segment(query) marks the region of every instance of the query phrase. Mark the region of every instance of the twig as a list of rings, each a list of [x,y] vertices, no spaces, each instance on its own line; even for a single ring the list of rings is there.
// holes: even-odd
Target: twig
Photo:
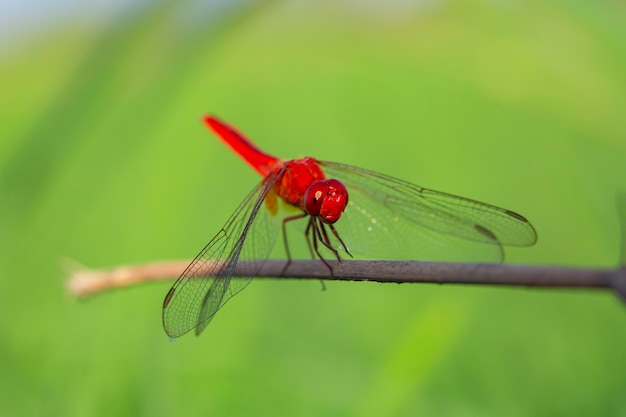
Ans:
[[[624,270],[598,269],[585,269],[558,267],[519,265],[445,263],[406,261],[352,261],[332,262],[333,276],[329,276],[329,270],[323,263],[316,260],[293,260],[281,278],[353,281],[373,281],[383,283],[416,283],[461,284],[534,287],[549,288],[584,288],[588,289],[613,288],[625,285]],[[125,266],[107,270],[86,270],[74,272],[67,285],[73,295],[82,297],[114,288],[125,287],[152,281],[168,280],[178,276],[191,261],[170,261],[131,266]],[[285,261],[267,260],[255,278],[280,278],[285,266]]]
[[[67,287],[71,294],[75,296],[82,297],[112,289],[131,286],[151,281],[170,280],[175,277],[178,277],[191,261],[160,261],[146,264],[122,266],[109,269],[94,270],[81,268],[72,267],[76,270],[70,272],[70,277],[67,283]]]

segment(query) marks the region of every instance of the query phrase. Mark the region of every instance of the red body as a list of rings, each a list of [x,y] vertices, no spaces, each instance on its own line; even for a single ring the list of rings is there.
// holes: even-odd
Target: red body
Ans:
[[[299,208],[309,215],[318,217],[326,223],[332,224],[338,220],[343,212],[348,202],[348,196],[346,188],[337,180],[327,180],[323,171],[314,158],[307,157],[285,162],[278,158],[263,152],[236,130],[213,117],[207,116],[204,120],[207,126],[221,139],[261,175],[265,177],[280,171],[280,175],[277,179],[274,190],[279,197],[289,204]]]
[[[280,159],[265,153],[260,150],[240,133],[232,127],[225,124],[211,116],[206,116],[204,119],[205,124],[227,145],[239,155],[260,174],[264,177],[268,176],[276,166],[282,163]]]

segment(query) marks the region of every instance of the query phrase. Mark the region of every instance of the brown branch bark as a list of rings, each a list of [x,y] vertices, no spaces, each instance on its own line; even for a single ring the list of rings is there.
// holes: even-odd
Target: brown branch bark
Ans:
[[[286,261],[267,260],[255,278],[306,279],[348,281],[371,281],[383,283],[421,283],[514,286],[545,288],[576,288],[591,289],[612,288],[618,290],[626,286],[625,270],[568,268],[564,267],[517,265],[446,263],[407,261],[354,261],[330,262],[334,273],[330,277],[328,267],[317,260],[293,260],[281,276]],[[107,270],[84,270],[74,272],[68,282],[68,288],[73,295],[81,297],[112,289],[161,280],[168,280],[178,277],[187,266],[190,260],[158,262],[140,265],[123,266]]]

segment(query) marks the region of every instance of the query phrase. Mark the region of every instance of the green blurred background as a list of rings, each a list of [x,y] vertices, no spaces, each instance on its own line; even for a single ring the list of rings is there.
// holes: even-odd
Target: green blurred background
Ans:
[[[130,4],[116,12],[84,19],[79,10],[56,24],[41,25],[4,40],[0,60],[0,273],[3,289],[0,293],[0,414],[86,416],[98,415],[445,416],[626,416],[626,314],[619,300],[609,292],[519,290],[495,288],[331,282],[323,293],[318,282],[258,280],[227,305],[201,337],[186,336],[170,344],[160,325],[161,303],[171,281],[103,294],[80,302],[65,291],[68,258],[94,268],[158,260],[194,257],[260,178],[202,127],[200,115],[212,112],[240,127],[264,149],[286,158],[307,155],[366,167],[423,185],[510,208],[530,218],[540,234],[537,246],[507,251],[507,263],[613,267],[618,262],[619,230],[614,201],[617,193],[626,190],[626,6],[617,1],[491,2],[290,2],[209,2],[165,1]]]

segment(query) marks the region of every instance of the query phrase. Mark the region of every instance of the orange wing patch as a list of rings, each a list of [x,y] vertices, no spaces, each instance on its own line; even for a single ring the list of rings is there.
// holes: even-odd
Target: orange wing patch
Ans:
[[[270,214],[270,215],[275,216],[278,214],[278,206],[277,195],[273,187],[268,193],[266,197],[265,198],[265,203],[266,207]]]

